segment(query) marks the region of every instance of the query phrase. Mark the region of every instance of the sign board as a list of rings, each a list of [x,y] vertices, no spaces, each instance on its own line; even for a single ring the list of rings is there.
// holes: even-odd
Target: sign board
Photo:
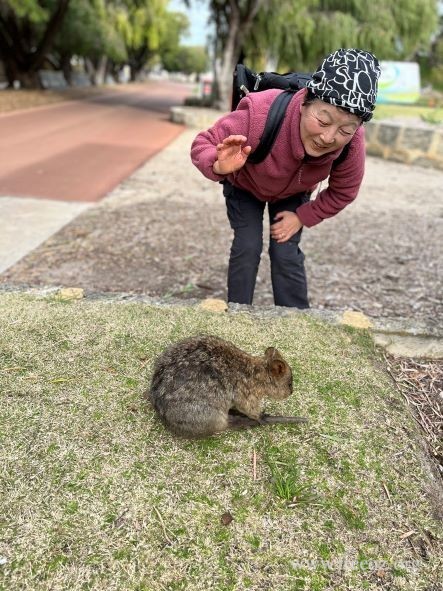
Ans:
[[[377,104],[390,103],[399,103],[412,104],[416,102],[420,95],[420,72],[418,64],[414,62],[380,61],[381,71],[381,75],[379,80]]]

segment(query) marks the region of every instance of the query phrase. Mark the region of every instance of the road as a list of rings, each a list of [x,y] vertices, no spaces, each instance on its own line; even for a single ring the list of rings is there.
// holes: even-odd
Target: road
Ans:
[[[167,145],[183,131],[184,127],[168,121],[170,107],[181,103],[192,90],[187,85],[169,82],[151,82],[143,85],[131,85],[103,90],[103,94],[80,101],[63,102],[0,115],[0,273],[14,264],[78,215],[98,201],[151,157]]]
[[[99,200],[125,178],[182,132],[183,127],[168,121],[170,106],[180,103],[190,92],[189,86],[171,82],[151,82],[143,85],[132,85],[107,89],[100,95],[87,100],[64,102],[0,115],[0,196],[21,196],[80,202],[93,202]]]

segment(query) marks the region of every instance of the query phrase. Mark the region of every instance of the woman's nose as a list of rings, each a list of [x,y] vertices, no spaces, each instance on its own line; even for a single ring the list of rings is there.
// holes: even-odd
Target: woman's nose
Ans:
[[[335,138],[335,131],[331,128],[327,130],[323,130],[321,134],[320,135],[321,141],[325,144],[331,144],[334,142]]]

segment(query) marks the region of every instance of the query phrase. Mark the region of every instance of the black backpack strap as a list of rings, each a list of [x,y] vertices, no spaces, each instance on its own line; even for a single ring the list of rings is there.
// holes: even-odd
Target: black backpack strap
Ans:
[[[278,95],[274,100],[269,110],[263,134],[260,140],[259,144],[254,152],[250,154],[247,161],[248,163],[257,164],[262,162],[269,154],[275,142],[283,122],[286,111],[291,100],[295,93],[290,90],[286,90]]]

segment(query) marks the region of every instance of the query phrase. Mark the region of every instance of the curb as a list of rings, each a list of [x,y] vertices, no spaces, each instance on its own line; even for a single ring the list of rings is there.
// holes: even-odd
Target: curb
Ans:
[[[262,319],[285,317],[301,314],[307,315],[315,319],[336,325],[347,326],[361,330],[368,330],[376,345],[380,346],[390,354],[400,357],[435,359],[443,359],[443,333],[439,327],[423,323],[412,323],[406,318],[371,318],[360,312],[349,310],[338,311],[315,309],[301,310],[276,306],[255,306],[227,303],[222,300],[209,298],[205,300],[151,297],[143,294],[108,292],[89,292],[81,288],[60,286],[36,287],[2,284],[0,288],[0,295],[8,293],[21,293],[43,298],[54,297],[64,301],[75,300],[99,301],[107,303],[131,303],[138,302],[157,307],[191,307],[215,313],[246,313]]]

